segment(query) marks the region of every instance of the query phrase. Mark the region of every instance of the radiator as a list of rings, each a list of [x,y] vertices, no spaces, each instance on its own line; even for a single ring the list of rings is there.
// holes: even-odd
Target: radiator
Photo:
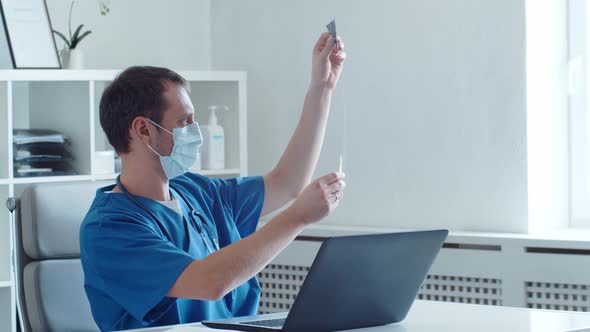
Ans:
[[[548,248],[532,248],[523,243],[513,241],[508,244],[500,242],[496,244],[446,243],[417,295],[417,299],[424,300],[487,305],[588,312],[590,307],[590,251]],[[300,240],[294,242],[258,275],[262,290],[259,313],[269,313],[289,311],[303,283],[321,243],[315,237],[312,241]]]

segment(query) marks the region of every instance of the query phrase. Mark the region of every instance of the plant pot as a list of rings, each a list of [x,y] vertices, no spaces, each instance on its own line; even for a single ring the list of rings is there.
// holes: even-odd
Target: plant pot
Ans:
[[[61,65],[62,68],[65,69],[67,68],[69,61],[69,50],[68,48],[64,48],[60,50],[59,54]]]
[[[65,48],[61,50],[60,54],[63,68],[68,69],[82,69],[84,66],[84,54],[82,50],[76,49],[71,49]]]

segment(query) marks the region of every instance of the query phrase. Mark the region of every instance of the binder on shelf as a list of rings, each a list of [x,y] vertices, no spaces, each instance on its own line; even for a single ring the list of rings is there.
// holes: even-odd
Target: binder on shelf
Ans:
[[[15,129],[13,133],[14,155],[14,176],[18,177],[70,175],[75,175],[77,174],[71,165],[73,158],[67,148],[67,138],[61,133],[53,130],[45,129]]]
[[[13,140],[14,144],[19,145],[37,143],[65,143],[65,136],[62,134],[56,131],[48,129],[15,129],[13,133]]]

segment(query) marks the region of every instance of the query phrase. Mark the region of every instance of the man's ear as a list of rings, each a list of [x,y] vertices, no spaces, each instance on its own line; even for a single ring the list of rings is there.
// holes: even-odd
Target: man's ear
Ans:
[[[153,127],[149,125],[149,121],[144,116],[138,116],[133,119],[130,129],[130,134],[131,138],[139,140],[145,144],[150,144],[150,137],[153,136]]]

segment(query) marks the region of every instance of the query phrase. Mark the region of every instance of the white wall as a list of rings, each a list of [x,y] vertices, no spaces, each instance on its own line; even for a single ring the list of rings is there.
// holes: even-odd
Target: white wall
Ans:
[[[443,2],[423,0],[316,1],[258,0],[188,0],[112,1],[110,15],[99,15],[98,0],[76,2],[73,24],[84,23],[94,31],[81,45],[85,51],[87,68],[122,68],[138,64],[160,65],[180,69],[232,69],[248,71],[250,173],[261,174],[272,168],[285,147],[298,119],[309,78],[311,47],[330,19],[336,18],[349,55],[341,82],[334,96],[333,110],[317,175],[336,169],[339,155],[343,150],[349,186],[342,207],[326,222],[351,225],[411,227],[448,227],[455,230],[525,232],[548,226],[563,226],[567,215],[567,192],[562,180],[567,178],[567,164],[555,160],[566,160],[564,116],[555,112],[567,103],[559,89],[562,58],[559,35],[542,33],[539,28],[549,21],[553,32],[560,31],[564,5],[550,11],[552,1],[498,0],[448,0]],[[55,29],[66,32],[69,0],[48,0],[50,16]],[[549,43],[555,47],[552,52],[543,52]]]
[[[120,69],[133,65],[153,65],[169,67],[177,69],[209,69],[210,63],[210,0],[111,0],[111,12],[106,16],[100,16],[99,0],[79,0],[75,3],[72,24],[74,28],[81,24],[94,32],[79,44],[85,53],[86,68],[97,69]],[[54,29],[67,34],[70,0],[46,0]],[[64,44],[56,38],[59,49]]]
[[[345,163],[348,187],[341,207],[327,222],[340,224],[407,227],[449,227],[455,230],[525,232],[527,228],[527,181],[525,55],[525,4],[523,0],[453,0],[441,1],[419,0],[322,1],[250,0],[216,0],[211,3],[212,64],[214,69],[239,69],[248,71],[250,174],[264,173],[272,167],[285,147],[298,119],[309,76],[311,47],[330,19],[335,18],[349,54],[341,83],[336,93],[327,136],[317,175],[337,168],[343,127],[343,112],[347,112]]]

